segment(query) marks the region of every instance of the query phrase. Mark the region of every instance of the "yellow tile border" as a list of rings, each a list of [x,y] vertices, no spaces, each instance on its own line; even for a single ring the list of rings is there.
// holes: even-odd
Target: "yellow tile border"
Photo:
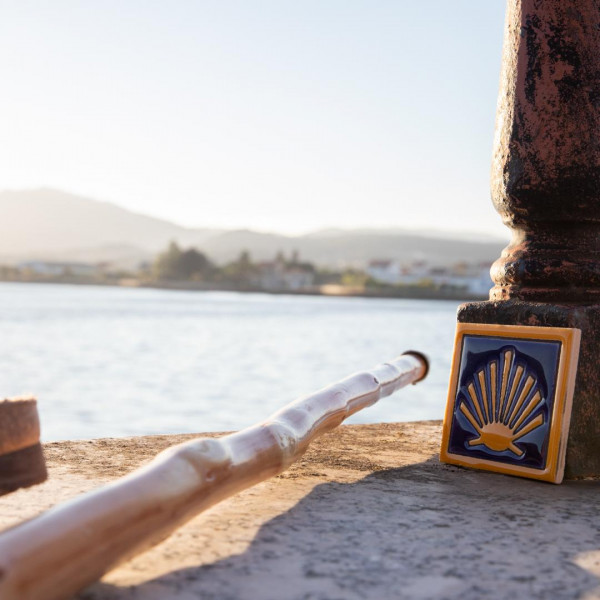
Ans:
[[[581,334],[580,329],[530,326],[458,323],[456,332],[447,403],[444,420],[440,458],[442,462],[546,481],[558,484],[562,482],[564,471],[566,450],[579,352]],[[550,432],[545,469],[537,469],[529,467],[521,467],[484,459],[455,454],[447,451],[455,405],[460,364],[462,356],[463,339],[465,335],[471,335],[533,340],[557,341],[561,343],[550,429]]]

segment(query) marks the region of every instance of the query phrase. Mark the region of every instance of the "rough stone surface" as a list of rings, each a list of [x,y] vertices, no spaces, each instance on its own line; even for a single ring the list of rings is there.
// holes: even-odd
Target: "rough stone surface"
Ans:
[[[600,104],[598,97],[600,78],[600,4],[595,0],[508,0],[491,179],[492,199],[505,224],[513,230],[513,239],[493,268],[494,287],[491,296],[492,300],[517,299],[540,302],[595,303],[600,294]]]
[[[490,293],[491,302],[470,304],[460,309],[459,322],[575,327],[581,329],[582,347],[575,390],[566,471],[568,477],[600,476],[600,417],[598,356],[600,352],[600,74],[600,3],[596,0],[508,0],[491,178],[492,200],[503,221],[512,231],[512,240],[492,267],[491,274],[495,284]]]
[[[287,472],[231,498],[195,518],[159,546],[125,564],[79,594],[77,600],[308,599],[335,599],[518,598],[600,598],[600,481],[568,482],[559,486],[441,465],[437,458],[442,427],[439,421],[343,427],[315,442],[303,459]],[[50,478],[45,484],[0,498],[0,528],[7,527],[50,506],[124,474],[147,461],[165,446],[188,439],[192,436],[157,436],[140,438],[51,443],[45,446]]]

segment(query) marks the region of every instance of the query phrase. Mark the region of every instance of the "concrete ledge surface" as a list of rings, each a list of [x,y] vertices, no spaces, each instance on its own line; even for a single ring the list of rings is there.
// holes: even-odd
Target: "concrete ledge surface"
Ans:
[[[438,422],[412,423],[346,426],[317,440],[303,458],[285,473],[233,497],[193,519],[162,544],[118,568],[76,596],[80,600],[304,599],[319,600],[367,599],[600,598],[600,481],[567,482],[559,486],[441,465],[437,458],[442,425]],[[0,528],[6,528],[49,507],[120,476],[146,462],[162,449],[195,436],[172,435],[45,444],[50,479],[44,484],[0,498]]]

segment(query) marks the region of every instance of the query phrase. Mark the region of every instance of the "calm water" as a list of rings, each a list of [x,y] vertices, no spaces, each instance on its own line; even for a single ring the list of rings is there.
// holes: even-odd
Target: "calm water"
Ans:
[[[239,429],[264,418],[288,402],[353,373],[389,359],[408,349],[422,350],[432,358],[429,380],[406,389],[353,417],[350,422],[376,422],[442,418],[450,366],[456,307],[456,302],[290,296],[51,285],[0,283],[0,396],[33,394],[38,398],[44,440]]]

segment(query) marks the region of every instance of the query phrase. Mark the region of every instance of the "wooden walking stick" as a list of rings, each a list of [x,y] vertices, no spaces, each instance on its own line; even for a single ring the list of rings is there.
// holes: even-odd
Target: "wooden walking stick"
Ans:
[[[160,542],[193,516],[231,495],[281,472],[302,455],[312,440],[339,425],[349,416],[410,383],[415,383],[427,376],[427,360],[418,352],[408,352],[367,372],[358,373],[309,396],[291,403],[262,423],[218,439],[198,439],[172,447],[161,453],[148,465],[109,485],[59,506],[0,535],[0,599],[5,600],[65,600],[120,563]]]

